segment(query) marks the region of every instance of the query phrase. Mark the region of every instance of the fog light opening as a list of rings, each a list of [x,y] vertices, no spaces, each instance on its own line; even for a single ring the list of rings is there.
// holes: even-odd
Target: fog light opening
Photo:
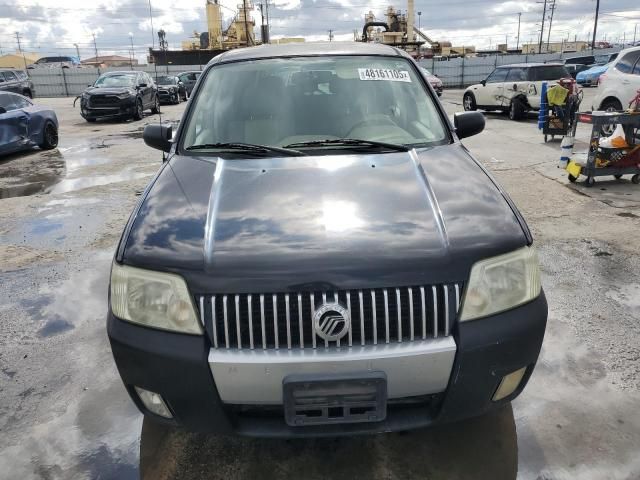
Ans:
[[[523,367],[504,376],[501,381],[493,397],[492,401],[498,401],[509,396],[518,388],[525,373],[527,367]]]
[[[173,416],[161,395],[136,386],[135,390],[144,406],[151,412],[165,418],[173,418]]]

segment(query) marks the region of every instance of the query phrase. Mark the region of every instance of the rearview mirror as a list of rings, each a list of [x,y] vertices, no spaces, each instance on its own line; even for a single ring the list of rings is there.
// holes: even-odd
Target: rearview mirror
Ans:
[[[168,125],[163,125],[154,124],[150,125],[146,125],[143,132],[143,139],[146,145],[164,152],[170,152],[172,144],[171,140],[172,136],[172,126]]]
[[[485,118],[483,113],[475,111],[467,112],[456,113],[454,116],[454,124],[457,136],[461,139],[475,135],[483,131],[485,126]]]

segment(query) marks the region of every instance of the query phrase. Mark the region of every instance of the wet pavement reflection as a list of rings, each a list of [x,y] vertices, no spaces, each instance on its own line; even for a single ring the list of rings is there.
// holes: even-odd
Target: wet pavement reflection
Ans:
[[[512,408],[508,407],[478,418],[424,430],[369,436],[316,439],[259,439],[184,433],[145,419],[142,427],[140,451],[140,472],[143,479],[260,479],[330,479],[334,480],[427,478],[432,479],[492,479],[508,480],[516,478],[518,464],[516,428]]]

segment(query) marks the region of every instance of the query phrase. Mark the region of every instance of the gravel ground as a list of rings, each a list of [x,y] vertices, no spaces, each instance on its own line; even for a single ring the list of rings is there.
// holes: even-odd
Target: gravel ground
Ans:
[[[640,222],[640,189],[629,182],[602,178],[593,189],[569,184],[558,165],[559,142],[544,144],[534,118],[515,123],[498,114],[487,114],[487,131],[464,141],[468,148],[488,167],[521,209],[536,238],[551,315],[540,360],[526,391],[508,408],[489,416],[429,430],[372,437],[294,441],[271,441],[186,434],[144,422],[129,400],[114,368],[104,326],[109,265],[120,233],[136,200],[161,163],[160,154],[142,145],[142,126],[159,118],[151,115],[138,122],[85,124],[69,99],[40,99],[55,108],[61,122],[59,149],[49,152],[32,151],[0,159],[0,478],[41,479],[93,478],[110,479],[270,478],[399,479],[413,478],[534,479],[640,479],[640,303],[640,249],[636,246]],[[446,91],[442,101],[449,113],[461,110],[461,91]],[[163,120],[178,121],[185,105],[164,107]],[[584,148],[588,132],[580,130],[576,149]],[[594,93],[589,89],[584,105]]]

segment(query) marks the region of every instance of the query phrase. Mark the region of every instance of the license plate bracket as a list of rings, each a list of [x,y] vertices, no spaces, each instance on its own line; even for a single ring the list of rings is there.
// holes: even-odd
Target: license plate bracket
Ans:
[[[383,421],[386,417],[387,409],[387,380],[384,372],[365,372],[365,373],[345,375],[291,375],[284,378],[283,383],[283,390],[285,421],[290,426],[303,426],[371,422]]]

